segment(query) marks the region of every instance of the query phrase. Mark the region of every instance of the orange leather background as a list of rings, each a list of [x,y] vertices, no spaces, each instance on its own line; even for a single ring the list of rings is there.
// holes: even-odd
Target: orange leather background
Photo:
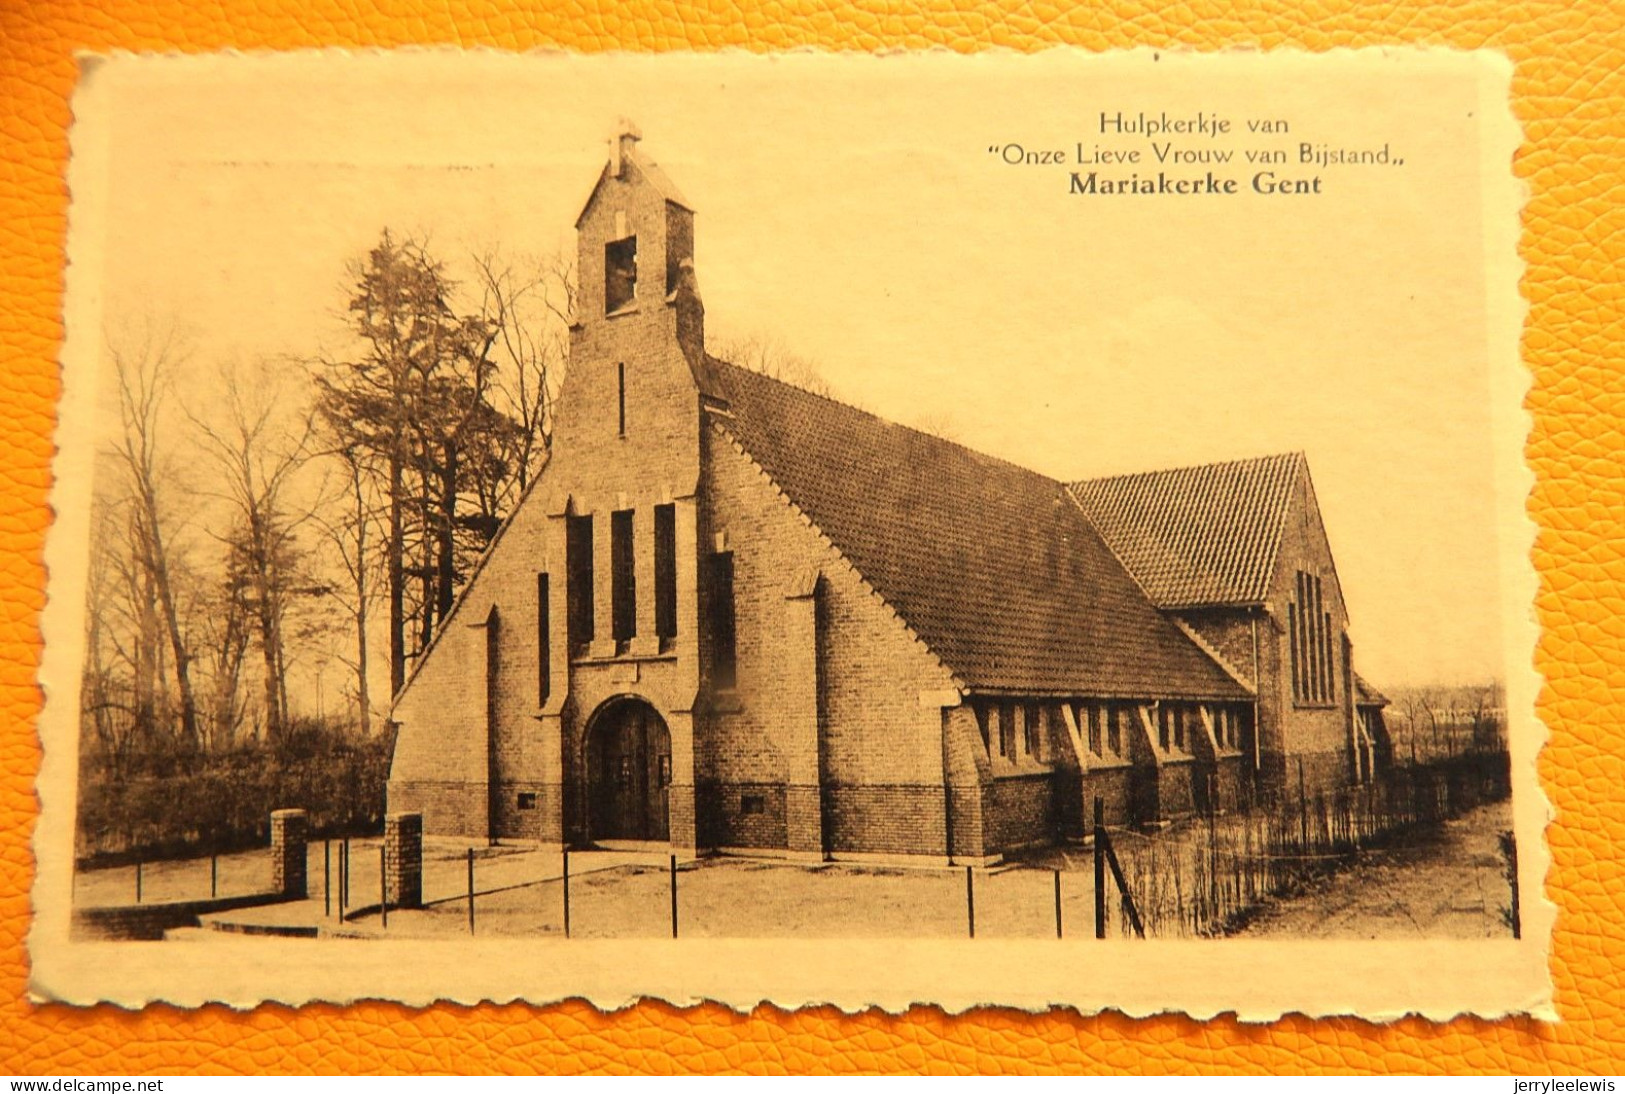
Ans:
[[[763,5],[635,0],[549,0],[524,6],[469,0],[384,0],[378,7],[339,0],[101,0],[97,3],[0,0],[0,712],[0,1072],[97,1074],[199,1071],[1091,1071],[1625,1071],[1625,769],[1620,742],[1625,711],[1625,329],[1620,272],[1625,265],[1625,6],[1613,0],[1437,4],[1196,0],[1169,7],[1121,0],[1084,7],[1049,0],[874,2],[850,8],[808,0]],[[1542,715],[1553,732],[1540,771],[1561,817],[1548,835],[1555,862],[1549,892],[1561,909],[1552,962],[1562,1023],[1283,1021],[1266,1026],[985,1011],[953,1019],[926,1009],[901,1017],[642,1006],[606,1017],[581,1004],[408,1010],[389,1005],[142,1012],[32,1005],[23,1000],[35,797],[38,629],[60,302],[68,121],[75,51],[265,49],[422,43],[577,49],[983,47],[1179,45],[1329,46],[1415,42],[1504,49],[1516,62],[1515,107],[1528,141],[1516,167],[1532,188],[1522,245],[1531,310],[1524,351],[1535,372],[1529,457],[1540,479],[1530,505],[1540,525]]]

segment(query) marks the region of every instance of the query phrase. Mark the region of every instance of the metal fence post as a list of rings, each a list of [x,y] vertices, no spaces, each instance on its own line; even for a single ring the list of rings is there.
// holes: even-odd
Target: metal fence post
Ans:
[[[218,854],[211,854],[211,899],[217,898],[218,894]]]
[[[975,939],[975,916],[973,870],[971,866],[967,865],[965,871],[968,930],[968,938]]]
[[[386,851],[381,843],[379,850],[380,874],[380,904],[381,926],[387,929],[388,904],[386,886]]]
[[[331,839],[324,839],[324,879],[323,883],[324,897],[324,917],[331,917],[332,911],[331,888]]]
[[[569,852],[566,848],[563,852],[563,873],[562,877],[563,897],[563,929],[564,937],[568,939],[571,933],[570,928],[569,865]]]
[[[1060,940],[1063,936],[1062,907],[1061,872],[1058,868],[1053,871],[1054,885],[1054,904],[1056,937]]]
[[[674,940],[678,937],[678,905],[677,882],[677,864],[676,857],[673,853],[670,857],[670,891],[671,935]]]
[[[471,846],[467,851],[467,914],[469,931],[471,935],[475,932],[475,898],[474,875],[474,851]]]
[[[1308,843],[1308,814],[1303,761],[1301,757],[1296,759],[1300,796],[1300,849],[1307,851]]]
[[[1095,937],[1102,940],[1106,937],[1105,847],[1105,837],[1103,799],[1097,795],[1094,802],[1094,877]]]
[[[143,876],[142,872],[143,866],[141,860],[137,859],[135,866],[135,902],[138,904],[142,902],[142,888]]]

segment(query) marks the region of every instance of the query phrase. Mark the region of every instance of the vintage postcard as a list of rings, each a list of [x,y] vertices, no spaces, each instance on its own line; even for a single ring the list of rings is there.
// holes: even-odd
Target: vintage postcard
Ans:
[[[67,1003],[560,1000],[1043,1008],[1238,1015],[1551,1015],[1544,800],[1538,783],[1521,330],[1510,62],[1494,55],[1419,50],[1200,55],[1138,53],[583,56],[428,53],[86,58],[74,107],[64,377],[47,616],[32,991]]]

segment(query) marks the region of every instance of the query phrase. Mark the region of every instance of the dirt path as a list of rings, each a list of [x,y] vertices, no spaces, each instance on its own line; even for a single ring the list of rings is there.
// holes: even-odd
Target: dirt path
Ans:
[[[1247,937],[1396,939],[1508,937],[1511,931],[1504,917],[1512,902],[1498,841],[1499,834],[1511,828],[1510,802],[1486,804],[1433,830],[1419,834],[1404,846],[1369,853],[1353,866],[1317,883],[1306,893],[1268,905],[1242,933]]]

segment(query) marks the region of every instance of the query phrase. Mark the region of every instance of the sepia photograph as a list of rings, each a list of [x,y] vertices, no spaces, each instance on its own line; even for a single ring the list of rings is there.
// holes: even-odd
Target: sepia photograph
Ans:
[[[35,990],[72,1001],[691,997],[884,1005],[890,952],[905,1000],[1279,1013],[1534,1012],[1550,1005],[1531,605],[1510,123],[1504,66],[1474,54],[894,56],[526,56],[444,53],[86,59],[75,106],[68,323],[46,655]],[[770,961],[755,939],[795,944]]]

